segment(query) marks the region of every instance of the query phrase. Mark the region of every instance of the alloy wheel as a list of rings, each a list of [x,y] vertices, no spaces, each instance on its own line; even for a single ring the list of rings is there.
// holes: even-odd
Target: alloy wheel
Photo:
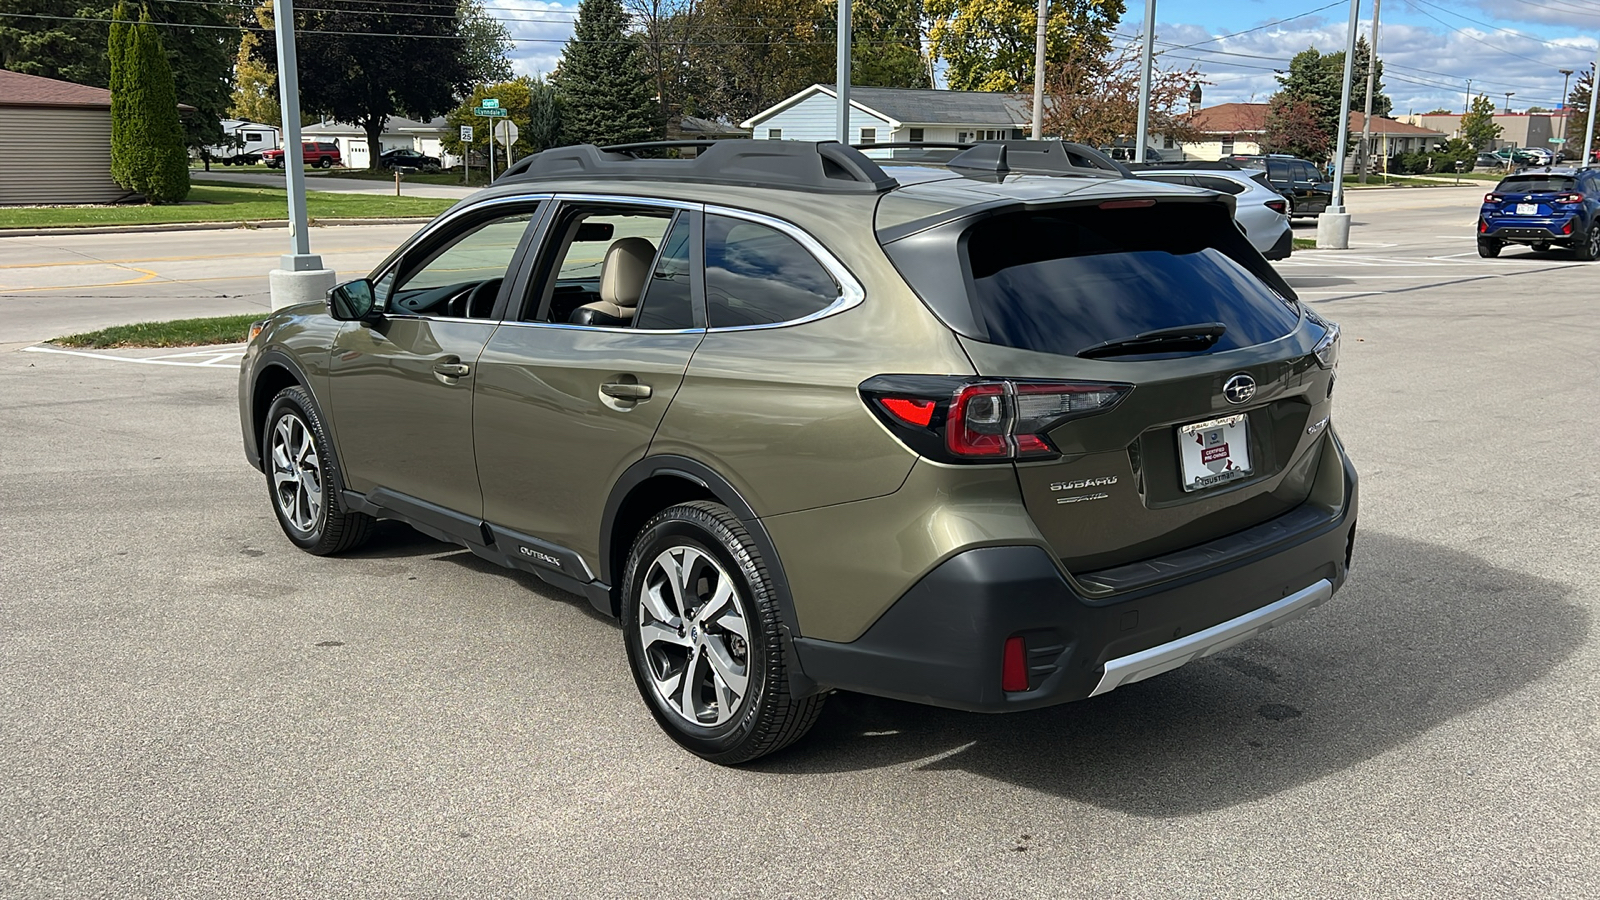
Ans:
[[[744,704],[749,687],[749,627],[734,578],[709,553],[693,546],[677,545],[662,551],[649,565],[640,591],[638,629],[651,684],[662,704],[685,721],[703,727],[721,726],[736,715]]]
[[[324,500],[322,474],[317,449],[310,430],[304,420],[294,413],[284,413],[274,425],[270,456],[274,499],[284,520],[297,530],[309,534],[316,530],[321,517]]]

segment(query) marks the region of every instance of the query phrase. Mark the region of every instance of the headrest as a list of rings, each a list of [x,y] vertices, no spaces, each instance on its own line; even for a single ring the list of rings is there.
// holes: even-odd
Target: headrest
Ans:
[[[600,296],[602,300],[627,309],[637,307],[649,276],[656,250],[648,239],[637,237],[626,237],[614,241],[607,249],[601,270]]]

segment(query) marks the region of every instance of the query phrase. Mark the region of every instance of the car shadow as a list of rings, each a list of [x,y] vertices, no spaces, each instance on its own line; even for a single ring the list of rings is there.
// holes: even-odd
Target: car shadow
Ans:
[[[843,773],[919,761],[923,770],[964,772],[1143,817],[1169,817],[1220,809],[1267,797],[1363,763],[1450,721],[1507,697],[1540,678],[1578,649],[1590,631],[1590,613],[1567,600],[1568,588],[1553,581],[1497,567],[1464,552],[1385,534],[1365,534],[1358,540],[1352,580],[1329,603],[1296,623],[1173,672],[1086,701],[1000,717],[963,713],[847,693],[834,695],[811,734],[788,751],[752,765],[752,769],[778,774]]]

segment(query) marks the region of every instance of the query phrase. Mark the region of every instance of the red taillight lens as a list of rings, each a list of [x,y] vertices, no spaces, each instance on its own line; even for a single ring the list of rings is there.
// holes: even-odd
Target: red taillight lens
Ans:
[[[884,408],[897,418],[909,424],[927,427],[930,423],[937,404],[932,400],[889,397],[881,399]]]
[[[1018,692],[1028,690],[1029,684],[1026,657],[1026,646],[1023,636],[1013,636],[1006,639],[1003,652],[1001,687],[1005,692]]]
[[[1485,195],[1484,200],[1485,203],[1497,203],[1503,201],[1504,197],[1500,194],[1491,192]]]
[[[1112,409],[1133,387],[1126,384],[1066,381],[975,380],[968,376],[884,375],[869,379],[860,386],[864,400],[891,432],[920,455],[944,462],[984,462],[1055,457],[1057,451],[1045,434],[1067,420]]]
[[[1574,228],[1572,220],[1570,220],[1563,226],[1562,233],[1565,235],[1569,235],[1573,233]]]
[[[1564,204],[1579,204],[1585,201],[1585,195],[1581,193],[1569,193],[1557,197],[1556,202]]]
[[[954,397],[946,427],[946,447],[952,454],[965,457],[1010,457],[1012,452],[1009,437],[1011,421],[1006,385],[1002,383],[980,383],[963,387]]]
[[[1287,212],[1287,202],[1279,198],[1279,200],[1267,201],[1264,205],[1276,212],[1282,214]]]
[[[1487,232],[1488,228],[1487,221],[1483,219],[1480,219],[1478,231],[1479,233],[1483,233]]]

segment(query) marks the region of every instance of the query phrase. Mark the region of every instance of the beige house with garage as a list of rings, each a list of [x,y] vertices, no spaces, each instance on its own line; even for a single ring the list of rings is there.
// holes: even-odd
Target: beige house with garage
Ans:
[[[0,69],[0,205],[103,203],[117,200],[129,194],[111,179],[111,141],[110,92],[103,89]]]

